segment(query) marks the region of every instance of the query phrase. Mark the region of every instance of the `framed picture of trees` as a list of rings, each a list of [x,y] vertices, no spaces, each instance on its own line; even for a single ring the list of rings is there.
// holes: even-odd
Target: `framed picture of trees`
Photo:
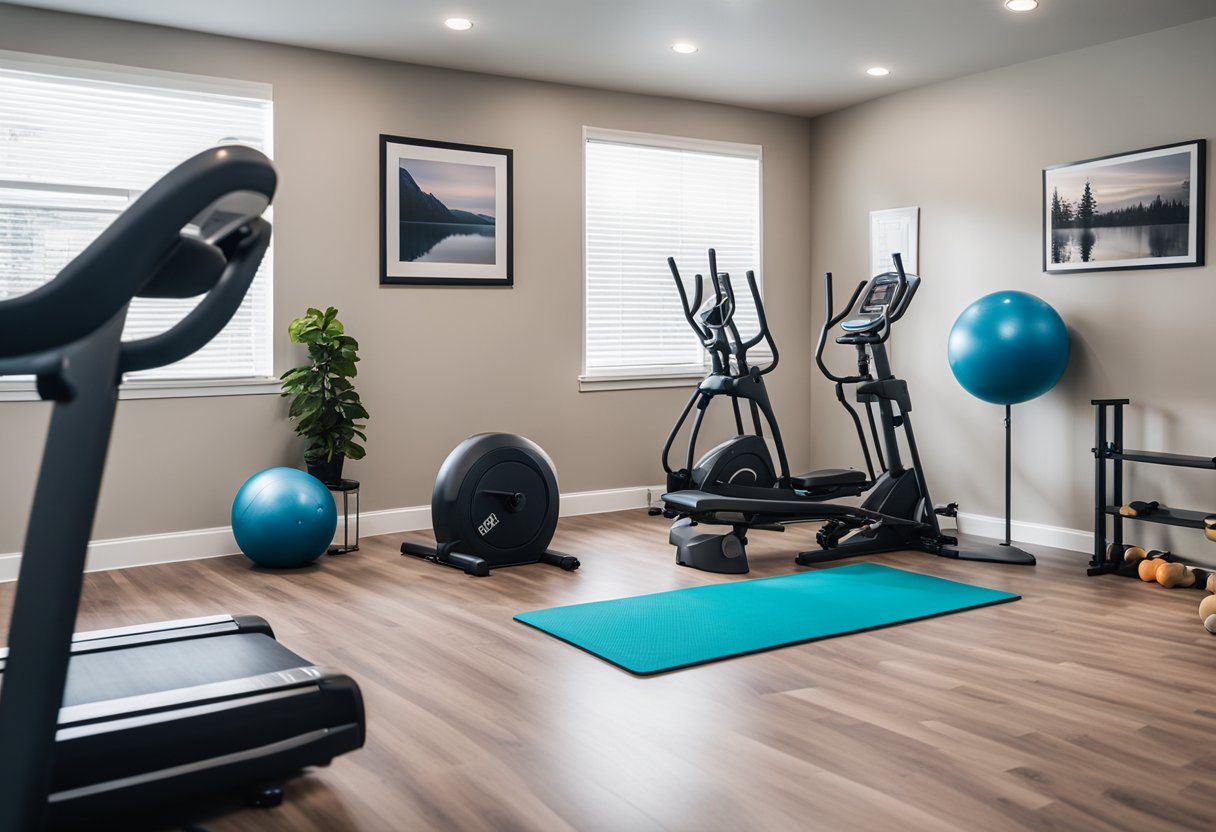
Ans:
[[[1196,266],[1204,265],[1204,227],[1206,140],[1197,140],[1049,167],[1043,170],[1043,271],[1055,273]]]

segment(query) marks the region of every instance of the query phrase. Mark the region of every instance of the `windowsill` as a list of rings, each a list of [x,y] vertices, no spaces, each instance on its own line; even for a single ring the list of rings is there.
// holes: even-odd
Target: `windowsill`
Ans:
[[[705,376],[704,371],[694,374],[664,375],[655,375],[633,374],[582,376],[578,378],[580,392],[588,392],[679,387],[688,388],[697,385]]]
[[[170,398],[186,398],[220,396],[261,395],[280,394],[281,382],[275,378],[253,378],[245,379],[133,381],[123,383],[118,389],[119,400]],[[23,401],[38,401],[39,397],[33,384],[26,382],[0,382],[0,402]]]
[[[615,372],[603,371],[593,374],[582,374],[578,378],[580,392],[587,392],[680,387],[685,388],[695,387],[710,374],[710,367],[690,368],[685,365],[661,371],[655,370],[648,372],[643,369],[623,369]],[[772,357],[767,351],[761,352],[757,350],[755,354],[748,354],[749,364],[764,369],[771,363]]]

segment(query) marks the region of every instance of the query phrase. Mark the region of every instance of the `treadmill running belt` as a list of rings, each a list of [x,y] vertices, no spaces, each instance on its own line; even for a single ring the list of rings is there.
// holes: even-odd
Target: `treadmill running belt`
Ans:
[[[226,635],[150,644],[142,646],[74,655],[71,660],[62,705],[70,706],[225,681],[312,665],[268,636],[257,633],[235,633]]]

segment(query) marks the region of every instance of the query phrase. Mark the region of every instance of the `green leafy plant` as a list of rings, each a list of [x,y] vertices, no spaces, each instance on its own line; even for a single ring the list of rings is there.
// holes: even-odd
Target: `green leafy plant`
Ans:
[[[357,375],[358,342],[346,333],[342,324],[337,318],[338,310],[330,306],[324,312],[310,307],[305,315],[292,321],[288,328],[291,342],[307,346],[311,363],[286,371],[281,377],[283,395],[292,397],[288,418],[295,422],[295,433],[307,440],[304,458],[309,462],[331,462],[338,454],[357,461],[365,456],[365,450],[355,439],[366,440],[364,420],[369,416],[350,380]]]

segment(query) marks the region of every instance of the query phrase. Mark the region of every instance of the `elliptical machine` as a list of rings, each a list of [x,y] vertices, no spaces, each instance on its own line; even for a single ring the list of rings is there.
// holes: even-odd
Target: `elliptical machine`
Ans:
[[[735,323],[736,301],[729,274],[717,270],[716,251],[707,250],[714,296],[704,300],[704,278],[700,273],[694,275],[694,297],[690,303],[674,257],[667,260],[681,300],[684,316],[711,358],[711,372],[694,390],[663,446],[662,457],[669,492],[696,489],[720,494],[755,495],[754,488],[779,488],[825,499],[859,495],[873,484],[875,474],[869,449],[857,413],[845,400],[838,382],[837,397],[854,418],[869,474],[855,469],[823,469],[792,477],[782,437],[763,379],[779,365],[779,353],[770,331],[753,270],[744,273],[757,315],[758,330],[752,338],[744,340]],[[726,395],[731,401],[737,435],[710,449],[694,464],[693,459],[704,416],[713,398]],[[695,406],[697,412],[688,441],[685,467],[675,470],[670,465],[670,450]],[[768,347],[772,360],[764,367],[749,365],[747,353],[763,341]],[[746,433],[739,400],[748,400],[753,434]],[[779,467],[775,467],[764,433],[764,421],[769,424]],[[821,354],[824,336],[821,331],[819,350]],[[867,373],[859,364],[859,375]]]
[[[777,355],[752,272],[746,275],[757,310],[759,333],[743,340],[733,322],[735,303],[729,275],[717,273],[715,255],[711,249],[710,263],[715,295],[702,309],[703,279],[697,274],[693,301],[690,305],[673,261],[669,260],[687,319],[711,355],[711,372],[698,386],[664,446],[663,459],[670,491],[663,495],[664,516],[675,519],[668,538],[677,549],[677,563],[713,572],[736,574],[748,572],[745,548],[749,529],[783,531],[786,524],[825,521],[816,537],[821,550],[800,553],[795,562],[806,565],[862,555],[902,550],[917,550],[959,559],[1034,564],[1033,556],[996,546],[958,549],[956,538],[942,534],[936,514],[952,514],[957,507],[933,508],[913,431],[907,382],[893,376],[885,346],[893,326],[906,312],[921,282],[918,276],[905,274],[899,254],[893,258],[897,269],[859,283],[841,313],[834,312],[832,274],[825,274],[826,310],[816,349],[816,366],[835,384],[836,396],[853,420],[868,470],[828,469],[791,477],[781,437],[763,383],[776,362],[763,369],[747,365],[746,351],[764,339]],[[716,447],[692,465],[695,443],[706,408],[716,396],[731,398],[740,435]],[[834,341],[856,348],[858,373],[839,377],[822,360],[829,332],[839,325],[843,332]],[[694,406],[699,410],[690,438],[687,468],[672,470],[667,460],[669,449]],[[768,422],[778,454],[778,470],[765,476],[764,460],[772,471],[758,413]],[[855,399],[864,408],[874,442],[873,457],[858,412],[846,399],[845,386],[855,388]],[[757,433],[743,435],[740,398],[748,400]],[[824,501],[865,494],[860,507]],[[731,525],[730,533],[707,533],[698,525]],[[910,464],[904,464],[897,431],[901,426]],[[748,471],[760,472],[752,482],[744,482]]]

